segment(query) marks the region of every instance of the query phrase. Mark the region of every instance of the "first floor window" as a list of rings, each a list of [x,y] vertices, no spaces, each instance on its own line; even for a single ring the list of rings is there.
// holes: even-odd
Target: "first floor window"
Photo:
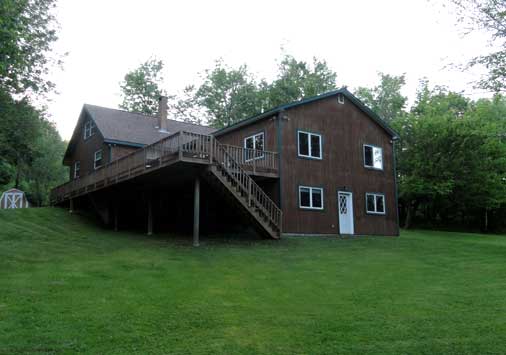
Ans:
[[[79,178],[80,174],[80,161],[76,161],[74,164],[74,179]]]
[[[385,214],[385,197],[383,194],[373,193],[366,193],[366,209],[367,213],[374,214]]]
[[[94,169],[95,169],[99,168],[102,164],[103,161],[103,157],[102,150],[99,150],[95,152],[94,157]]]
[[[364,144],[364,166],[370,168],[381,170],[383,169],[382,152],[382,148],[381,148],[366,144],[365,146]]]
[[[86,139],[90,137],[94,134],[95,130],[95,126],[93,121],[90,120],[86,122],[84,126],[84,139]]]
[[[301,157],[316,159],[322,159],[322,136],[318,134],[310,133],[311,132],[298,131],[298,155]]]
[[[299,186],[299,207],[306,209],[323,209],[323,189],[315,187]]]
[[[255,159],[259,159],[264,157],[264,133],[263,132],[244,138],[245,158],[246,161]]]

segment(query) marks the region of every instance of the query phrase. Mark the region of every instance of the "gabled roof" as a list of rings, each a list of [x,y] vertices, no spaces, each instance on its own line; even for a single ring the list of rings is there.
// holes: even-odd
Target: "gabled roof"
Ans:
[[[158,121],[158,117],[138,113],[134,113],[116,109],[111,109],[93,105],[85,104],[83,109],[87,111],[106,141],[111,140],[109,141],[132,143],[147,145],[155,142],[163,138],[168,135],[181,131],[187,131],[202,134],[209,134],[215,131],[214,128],[168,119],[167,132],[160,132],[157,126]]]
[[[341,94],[343,95],[368,116],[385,130],[393,139],[397,139],[400,136],[389,126],[387,122],[361,102],[360,100],[344,87],[343,88],[312,97],[282,105],[281,105],[263,113],[240,121],[214,132],[215,137],[251,124],[263,119],[270,117],[283,111],[324,99]]]
[[[105,143],[142,147],[153,143],[171,134],[181,131],[186,131],[201,134],[210,134],[216,130],[210,127],[168,119],[167,126],[167,132],[161,132],[157,126],[159,117],[102,107],[88,104],[84,104],[76,128],[83,124],[84,118],[91,118],[94,122]],[[77,136],[78,129],[75,129],[66,151],[64,158],[64,163],[68,159],[80,137]]]

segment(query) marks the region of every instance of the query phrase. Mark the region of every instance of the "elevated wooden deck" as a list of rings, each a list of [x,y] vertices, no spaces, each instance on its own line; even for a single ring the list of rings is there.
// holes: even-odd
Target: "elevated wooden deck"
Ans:
[[[210,166],[209,170],[215,178],[239,203],[258,223],[257,224],[273,238],[277,238],[281,235],[282,213],[280,209],[256,183],[250,176],[260,176],[274,178],[278,177],[278,153],[255,150],[221,144],[212,136],[180,131],[155,143],[105,165],[92,173],[59,186],[52,190],[50,198],[52,204],[59,204],[78,197],[140,177],[149,175],[162,168],[181,162]]]

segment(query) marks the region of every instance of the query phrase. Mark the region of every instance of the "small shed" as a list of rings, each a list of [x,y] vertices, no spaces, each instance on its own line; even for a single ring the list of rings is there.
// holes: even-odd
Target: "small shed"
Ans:
[[[0,209],[29,208],[29,203],[24,192],[17,189],[13,188],[6,191],[1,195],[0,200]]]

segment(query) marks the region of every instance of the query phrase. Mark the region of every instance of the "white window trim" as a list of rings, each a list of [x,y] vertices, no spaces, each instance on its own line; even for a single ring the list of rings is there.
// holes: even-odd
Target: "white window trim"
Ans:
[[[103,160],[103,154],[102,149],[98,150],[94,153],[94,168],[95,170],[99,168],[104,164],[102,162],[101,165],[98,166],[96,165],[97,161],[97,153],[100,153],[101,155],[101,159],[99,160]]]
[[[344,104],[345,100],[344,99],[344,95],[342,94],[338,94],[337,99],[338,103],[340,104]]]
[[[384,169],[383,149],[382,147],[377,146],[369,144],[364,144],[363,147],[363,163],[365,168],[383,171]],[[380,150],[381,152],[381,168],[378,168],[374,166],[374,151],[375,148]],[[373,165],[367,165],[366,162],[366,155],[365,157],[366,151],[366,147],[368,147],[372,148],[372,163]]]
[[[365,201],[366,211],[367,214],[382,215],[386,215],[386,203],[385,194],[381,193],[366,193]],[[372,211],[368,210],[368,207],[367,202],[368,196],[374,196],[374,211]],[[379,196],[383,198],[383,207],[384,211],[382,212],[377,212],[377,197]]]
[[[84,138],[85,140],[91,137],[95,133],[94,130],[95,126],[93,121],[91,120],[89,120],[85,123],[84,128]]]
[[[244,138],[243,142],[243,146],[245,150],[245,156],[247,156],[247,151],[251,149],[246,147],[246,141],[251,138],[253,139],[253,149],[256,154],[257,149],[256,148],[256,142],[255,137],[260,136],[262,136],[263,141],[264,149],[258,151],[262,151],[262,155],[251,157],[253,158],[247,159],[245,157],[245,161],[248,162],[254,160],[263,159],[265,155],[264,156],[265,146],[265,136],[264,132],[260,132],[255,134],[254,134]]]
[[[74,166],[74,179],[79,178],[80,176],[80,161],[75,161]],[[79,171],[79,175],[76,174],[77,171]],[[79,169],[77,169],[77,166],[79,166]]]
[[[318,187],[314,187],[299,185],[298,191],[299,195],[299,207],[300,209],[313,210],[323,210],[324,208],[324,199],[323,188]],[[309,208],[308,206],[302,206],[301,203],[301,190],[303,189],[309,189],[310,204]],[[313,190],[319,190],[321,194],[321,207],[313,207]]]
[[[320,134],[315,133],[301,130],[297,130],[297,146],[298,156],[304,158],[309,159],[322,160],[323,156],[322,141],[322,135]],[[308,151],[309,155],[304,155],[300,153],[300,133],[307,134],[308,136]],[[319,148],[320,155],[319,157],[313,156],[311,154],[312,149],[311,136],[318,136],[319,138]]]

